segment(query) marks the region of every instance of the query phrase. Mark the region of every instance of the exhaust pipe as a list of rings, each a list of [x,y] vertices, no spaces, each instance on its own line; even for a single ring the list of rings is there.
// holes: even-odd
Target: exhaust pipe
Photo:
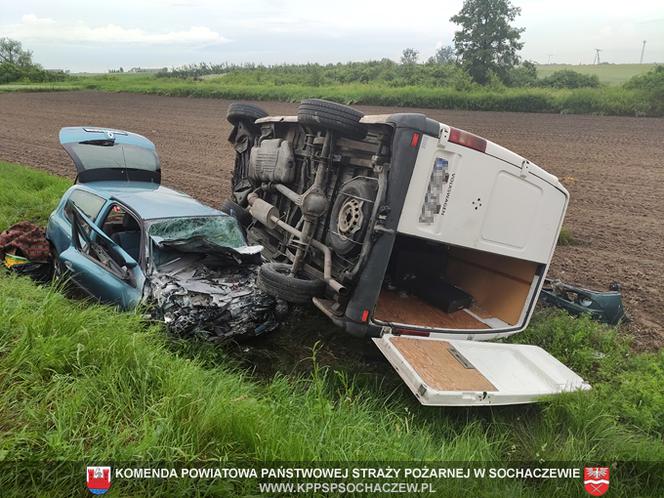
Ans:
[[[280,219],[278,209],[274,206],[260,198],[257,194],[253,193],[248,196],[248,201],[250,206],[249,211],[252,216],[267,227],[273,229],[278,227],[303,241],[303,233]],[[348,289],[332,277],[332,253],[330,248],[321,242],[314,239],[310,239],[309,244],[322,252],[324,256],[324,266],[323,279],[332,291],[341,296],[347,295]]]

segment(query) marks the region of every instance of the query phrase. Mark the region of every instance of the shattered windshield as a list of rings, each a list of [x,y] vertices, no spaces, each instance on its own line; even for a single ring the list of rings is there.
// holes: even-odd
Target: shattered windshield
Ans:
[[[236,251],[243,252],[248,249],[242,232],[234,217],[221,215],[223,216],[178,218],[156,221],[150,227],[148,233],[153,242],[152,247],[153,261],[158,266],[180,257],[183,253],[203,255],[236,253]]]
[[[215,245],[233,248],[240,248],[246,245],[242,232],[235,219],[230,216],[214,216],[210,217],[176,218],[153,223],[149,230],[149,235],[158,243],[169,241],[196,239],[203,239]]]

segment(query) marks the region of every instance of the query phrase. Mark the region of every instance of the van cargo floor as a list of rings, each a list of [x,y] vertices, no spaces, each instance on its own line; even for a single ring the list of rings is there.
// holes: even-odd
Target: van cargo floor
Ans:
[[[426,327],[457,329],[486,329],[491,328],[463,310],[447,313],[427,303],[416,296],[410,295],[401,295],[397,292],[382,288],[374,314],[375,319],[385,322],[409,324]]]

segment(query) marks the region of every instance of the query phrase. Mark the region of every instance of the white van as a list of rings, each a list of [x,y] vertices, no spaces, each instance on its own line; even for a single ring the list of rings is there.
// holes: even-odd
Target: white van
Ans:
[[[589,388],[586,382],[542,349],[534,346],[478,342],[505,337],[523,330],[531,317],[558,239],[569,195],[558,179],[524,158],[481,137],[414,113],[366,116],[353,108],[312,98],[301,103],[297,116],[270,116],[257,106],[243,103],[231,104],[227,118],[235,126],[230,138],[236,150],[232,200],[224,206],[244,224],[249,242],[265,247],[258,283],[265,291],[290,302],[312,302],[334,322],[351,334],[371,337],[423,405],[494,405],[532,402],[544,395]]]

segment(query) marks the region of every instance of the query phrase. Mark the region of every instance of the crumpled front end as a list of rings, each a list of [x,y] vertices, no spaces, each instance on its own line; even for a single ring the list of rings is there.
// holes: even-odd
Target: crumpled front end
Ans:
[[[157,317],[162,319],[170,330],[179,335],[189,336],[198,335],[214,341],[230,337],[255,336],[274,330],[278,327],[278,305],[277,300],[256,287],[257,265],[229,266],[214,267],[201,263],[196,264],[184,258],[176,262],[161,268],[151,276],[149,285]]]

